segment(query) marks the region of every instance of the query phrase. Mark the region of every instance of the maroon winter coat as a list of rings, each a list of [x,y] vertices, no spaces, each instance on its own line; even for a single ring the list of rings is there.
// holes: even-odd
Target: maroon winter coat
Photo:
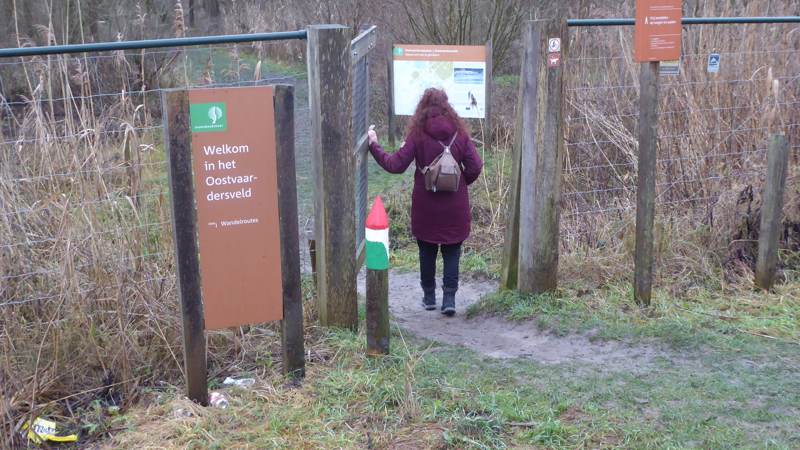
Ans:
[[[461,133],[456,138],[451,148],[452,155],[463,166],[458,192],[433,192],[425,190],[425,181],[420,169],[430,164],[444,150],[440,143],[448,144],[456,131],[456,125],[443,115],[428,118],[423,131],[414,132],[407,136],[404,144],[396,153],[386,153],[377,142],[370,145],[370,151],[379,165],[390,173],[403,173],[412,162],[416,162],[411,211],[411,219],[412,234],[421,241],[439,244],[455,244],[463,242],[469,236],[471,219],[468,186],[477,179],[482,169],[483,163],[470,137]]]

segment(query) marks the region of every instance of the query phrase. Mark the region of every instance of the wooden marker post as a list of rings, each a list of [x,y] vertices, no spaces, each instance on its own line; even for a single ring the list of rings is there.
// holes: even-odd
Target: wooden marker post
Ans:
[[[654,246],[655,188],[657,153],[657,122],[659,62],[641,62],[640,81],[640,100],[638,137],[639,141],[635,243],[635,261],[634,300],[641,306],[649,306],[651,301],[654,255]]]
[[[564,76],[564,61],[567,55],[568,35],[567,22],[563,19],[536,20],[525,23],[525,50],[522,87],[521,131],[520,183],[518,288],[522,293],[539,294],[555,290],[557,286],[561,181],[564,156],[566,151],[563,132]]]
[[[296,184],[294,137],[294,104],[293,87],[286,85],[276,85],[274,97],[276,144],[276,162],[278,173],[278,202],[280,223],[283,303],[283,318],[281,322],[282,340],[283,373],[294,378],[302,378],[305,374],[304,332],[300,267],[299,232]]]
[[[367,270],[366,285],[366,306],[367,354],[372,356],[388,354],[390,334],[389,325],[388,293],[389,243],[389,225],[388,218],[380,197],[377,197],[371,211],[366,220],[366,266]]]
[[[774,283],[778,258],[778,250],[783,204],[783,196],[785,188],[789,149],[788,142],[785,136],[778,134],[772,136],[769,145],[767,159],[767,172],[764,190],[762,196],[761,219],[758,246],[758,253],[755,282],[757,286],[765,290],[771,289]]]
[[[166,111],[165,133],[167,137],[167,153],[169,160],[169,175],[177,265],[177,272],[182,314],[184,358],[184,373],[187,384],[188,398],[204,406],[208,406],[207,369],[204,316],[201,295],[197,238],[197,222],[194,204],[195,196],[192,178],[192,156],[188,90],[168,92],[164,97],[164,111]]]

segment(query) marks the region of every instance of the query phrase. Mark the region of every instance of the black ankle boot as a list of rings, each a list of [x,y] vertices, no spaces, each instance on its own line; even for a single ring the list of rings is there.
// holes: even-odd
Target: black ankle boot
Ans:
[[[443,288],[443,298],[441,310],[442,314],[444,314],[449,317],[454,315],[456,311],[455,308],[455,296],[457,289],[447,288]]]
[[[436,291],[435,286],[430,288],[423,287],[424,296],[422,301],[422,305],[425,310],[431,311],[436,309]]]

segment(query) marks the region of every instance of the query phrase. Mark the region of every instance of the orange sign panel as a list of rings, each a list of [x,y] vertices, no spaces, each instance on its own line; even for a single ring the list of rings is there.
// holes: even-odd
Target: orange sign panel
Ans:
[[[636,0],[635,38],[635,61],[640,62],[678,60],[681,54],[682,12],[682,0]]]
[[[273,95],[272,86],[257,87],[190,90],[189,94],[193,165],[197,216],[201,285],[206,329],[216,329],[283,319],[277,171]]]

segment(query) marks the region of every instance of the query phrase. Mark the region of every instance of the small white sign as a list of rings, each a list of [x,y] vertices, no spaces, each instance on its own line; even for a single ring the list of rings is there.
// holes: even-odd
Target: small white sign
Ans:
[[[549,53],[560,52],[561,50],[561,39],[559,38],[550,38],[548,42],[548,51]]]
[[[720,54],[716,53],[709,54],[708,60],[707,71],[710,73],[718,73],[720,68]]]
[[[665,76],[674,76],[680,74],[680,63],[679,59],[674,61],[661,61],[659,67],[659,71],[660,75]]]

